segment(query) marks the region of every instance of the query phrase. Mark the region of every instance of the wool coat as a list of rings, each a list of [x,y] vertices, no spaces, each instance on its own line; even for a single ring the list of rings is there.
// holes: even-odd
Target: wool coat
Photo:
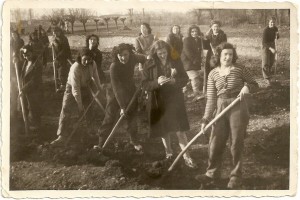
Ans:
[[[184,68],[186,71],[195,70],[201,70],[201,63],[203,47],[201,39],[199,38],[196,39],[190,36],[183,39],[183,50],[181,55],[181,59],[183,63]]]
[[[188,81],[188,77],[184,69],[180,60],[173,60],[169,59],[168,64],[171,70],[176,71],[172,76],[171,73],[165,73],[165,70],[160,66],[159,61],[154,59],[150,59],[145,63],[145,67],[143,71],[142,83],[143,89],[148,92],[148,96],[147,107],[150,131],[148,137],[161,137],[171,132],[181,131],[185,131],[189,130],[189,124],[186,112],[184,101],[184,97],[182,91],[182,87],[184,87]],[[158,83],[158,76],[175,77],[175,84],[165,84],[161,86]]]

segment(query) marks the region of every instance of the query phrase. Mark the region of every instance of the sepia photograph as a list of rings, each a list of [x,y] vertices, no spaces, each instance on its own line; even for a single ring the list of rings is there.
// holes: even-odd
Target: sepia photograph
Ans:
[[[218,196],[292,196],[296,194],[297,182],[297,140],[297,77],[299,64],[297,8],[290,2],[250,2],[152,1],[29,1],[12,0],[3,3],[2,54],[2,143],[1,147],[2,165],[2,195],[10,198],[33,197],[101,197]]]

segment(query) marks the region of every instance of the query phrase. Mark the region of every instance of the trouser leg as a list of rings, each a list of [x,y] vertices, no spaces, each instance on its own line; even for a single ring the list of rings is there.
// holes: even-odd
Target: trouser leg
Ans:
[[[136,144],[138,143],[137,134],[138,131],[137,126],[137,117],[136,113],[138,105],[138,103],[139,102],[135,101],[132,107],[132,108],[128,114],[128,116],[126,118],[126,129],[129,134],[131,143]]]
[[[105,110],[106,111],[104,119],[99,129],[98,130],[98,135],[105,140],[109,135],[118,117],[120,112],[120,108],[116,99],[117,98],[112,98],[114,99],[109,99]]]
[[[67,60],[62,60],[58,62],[59,64],[58,73],[61,85],[66,85],[67,81],[68,75],[70,68],[68,64]]]
[[[244,144],[244,138],[246,134],[246,130],[249,120],[249,118],[248,109],[245,101],[241,101],[240,105],[235,106],[230,112],[229,121],[230,121],[231,137],[231,149],[233,168],[231,172],[231,176],[241,177],[242,173],[242,155]]]
[[[190,80],[191,80],[191,84],[194,94],[196,94],[196,95],[200,93],[201,89],[201,83],[200,74],[200,70],[189,70],[191,71],[187,71],[187,74]]]
[[[218,178],[220,175],[220,170],[222,162],[222,157],[224,150],[226,146],[226,142],[228,138],[229,134],[229,126],[227,116],[225,115],[220,119],[213,125],[211,134],[210,139],[208,151],[209,153],[208,165],[206,175],[209,177],[214,178]],[[218,109],[220,109],[218,113],[220,113],[224,108]],[[223,105],[219,105],[217,106],[221,106]]]
[[[59,124],[57,132],[58,137],[59,136],[66,136],[67,134],[68,127],[70,126],[71,120],[72,110],[76,109],[77,111],[78,109],[77,104],[71,92],[71,88],[67,87],[63,97],[62,107],[59,120]]]
[[[42,97],[42,91],[40,90],[36,91],[31,92],[33,93],[28,93],[27,95],[29,110],[30,115],[30,119],[31,125],[36,127],[40,127],[41,123],[42,107],[43,100]]]
[[[270,77],[270,70],[272,65],[271,64],[271,60],[272,62],[271,58],[272,54],[267,48],[263,48],[262,53],[262,72],[264,79],[269,79]]]

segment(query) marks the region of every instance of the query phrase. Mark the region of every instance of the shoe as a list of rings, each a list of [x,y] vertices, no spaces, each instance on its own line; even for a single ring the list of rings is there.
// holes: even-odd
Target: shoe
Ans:
[[[143,149],[141,145],[137,142],[132,141],[129,143],[133,145],[135,150],[139,152],[142,152],[142,148]]]
[[[241,185],[241,179],[239,177],[233,176],[232,176],[229,181],[227,187],[229,189],[239,189]]]
[[[203,184],[207,184],[205,185],[211,184],[215,184],[215,179],[212,178],[207,176],[206,174],[201,174],[196,176],[195,175],[195,179],[199,182]]]
[[[93,149],[98,150],[102,149],[103,146],[105,141],[103,137],[99,136],[98,143],[98,144],[93,146]]]
[[[269,87],[271,86],[271,81],[269,79],[265,79],[266,86]]]
[[[188,156],[184,156],[184,158],[186,166],[191,167],[189,168],[196,169],[198,167],[196,163],[195,164],[192,158]]]
[[[50,143],[50,145],[56,146],[60,146],[64,144],[66,142],[66,138],[62,136],[58,136],[58,138]]]
[[[171,153],[167,154],[166,155],[166,160],[172,160],[173,158],[173,154],[169,154]]]

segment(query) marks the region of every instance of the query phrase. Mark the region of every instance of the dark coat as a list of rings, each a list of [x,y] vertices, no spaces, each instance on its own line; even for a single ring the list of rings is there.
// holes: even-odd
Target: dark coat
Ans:
[[[199,37],[196,43],[196,41],[193,37],[189,36],[190,37],[184,38],[183,43],[183,50],[181,55],[181,59],[183,63],[184,68],[186,71],[193,70],[200,70],[201,68],[201,55],[203,50],[202,47],[203,46],[200,38]]]
[[[103,58],[102,53],[98,48],[96,48],[91,50],[93,55],[93,59],[95,62],[97,66],[97,69],[101,84],[105,83],[107,82],[105,74],[102,68],[101,67]]]
[[[26,72],[26,67],[28,62],[26,59],[23,65],[20,77],[21,85],[21,89],[22,89],[24,93],[34,93],[41,89],[42,85],[42,79],[41,75],[42,67],[42,58],[40,55],[38,58],[34,59],[33,64],[31,65],[27,71]]]
[[[183,40],[182,42],[183,36],[181,34],[179,35],[178,36],[172,33],[170,33],[167,37],[166,41],[171,47],[171,55],[172,59],[176,60],[179,59],[180,59],[181,54],[183,47]]]
[[[53,41],[55,48],[54,47],[55,51],[56,59],[59,61],[64,61],[68,59],[71,59],[71,53],[70,46],[68,40],[66,36],[62,35],[62,36],[54,38],[54,41]]]
[[[149,125],[150,128],[149,137],[161,137],[171,132],[180,131],[185,131],[189,130],[189,124],[186,112],[184,101],[184,97],[182,91],[182,87],[184,87],[188,81],[188,77],[186,73],[183,68],[181,60],[173,61],[175,60],[170,61],[171,68],[175,69],[177,73],[173,76],[175,79],[175,84],[173,85],[166,84],[161,86],[158,85],[158,76],[164,75],[162,70],[158,63],[154,59],[150,59],[145,63],[145,67],[143,71],[143,76],[142,81],[143,89],[147,91],[148,93],[147,109],[148,113]]]
[[[206,57],[206,61],[205,65],[206,69],[206,76],[207,78],[210,71],[210,70],[214,67],[210,65],[210,61],[213,54],[212,50],[211,46],[212,46],[214,49],[220,44],[224,42],[227,42],[227,35],[221,30],[219,30],[219,32],[217,36],[213,35],[213,31],[211,29],[206,33],[205,38],[206,36],[206,40],[203,41],[204,47],[204,49],[208,50]],[[210,43],[211,45],[210,47]]]

